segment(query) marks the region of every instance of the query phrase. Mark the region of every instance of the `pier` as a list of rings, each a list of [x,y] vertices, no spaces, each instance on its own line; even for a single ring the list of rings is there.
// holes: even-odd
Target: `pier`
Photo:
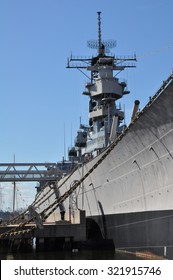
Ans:
[[[84,179],[82,177],[80,181],[76,180],[71,184],[69,189],[61,196],[57,193],[55,201],[40,213],[37,212],[32,203],[24,212],[11,220],[5,221],[0,225],[0,247],[2,251],[19,252],[25,252],[33,250],[33,245],[37,251],[40,252],[53,251],[76,248],[81,249],[86,247],[92,250],[103,248],[104,249],[114,249],[113,241],[102,238],[101,235],[92,240],[91,236],[88,240],[87,220],[85,215],[85,211],[76,208],[75,214],[73,217],[73,211],[70,211],[69,216],[66,220],[64,218],[63,209],[61,209],[60,213],[55,211],[58,207],[62,208],[62,203],[73,194],[73,193],[78,187]],[[57,164],[49,163],[51,164],[39,163],[36,164],[32,163],[28,164],[14,163],[9,164],[1,163],[0,166],[0,181],[5,182],[12,181],[10,182],[29,181],[37,181],[49,186],[50,190],[55,189],[55,183],[58,178],[62,176],[62,171]],[[44,203],[44,197],[40,199],[40,203]],[[87,177],[90,173],[89,171],[86,175]],[[40,171],[39,167],[43,167]],[[14,192],[14,198],[15,196],[15,190]]]
[[[69,248],[71,247],[73,243],[80,243],[86,241],[86,222],[85,211],[78,211],[79,219],[75,223],[71,223],[65,220],[53,221],[50,220],[46,222],[44,222],[40,228],[34,223],[29,223],[21,228],[20,229],[20,224],[15,224],[0,226],[0,233],[1,237],[0,240],[0,244],[1,248],[7,249],[18,250],[22,250],[26,251],[32,247],[32,241],[35,240],[36,250],[41,251],[45,251],[54,249]]]

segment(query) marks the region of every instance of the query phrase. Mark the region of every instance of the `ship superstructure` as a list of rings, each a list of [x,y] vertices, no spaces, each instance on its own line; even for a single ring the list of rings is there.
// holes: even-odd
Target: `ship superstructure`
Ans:
[[[136,67],[133,63],[127,65],[127,61],[136,61],[136,57],[125,57],[121,58],[109,55],[107,55],[111,48],[115,46],[116,42],[112,40],[102,40],[101,31],[101,12],[98,12],[98,41],[92,40],[88,42],[88,46],[97,49],[98,53],[95,57],[89,58],[77,58],[71,57],[68,61],[68,68],[85,69],[91,73],[90,81],[86,85],[85,90],[83,94],[89,97],[89,126],[81,125],[75,141],[75,147],[72,148],[69,153],[70,156],[76,156],[79,160],[84,160],[84,157],[91,158],[97,155],[101,150],[105,148],[120,135],[125,128],[124,119],[124,112],[116,105],[116,101],[122,98],[124,94],[128,94],[127,85],[125,81],[120,82],[116,75],[128,67]]]

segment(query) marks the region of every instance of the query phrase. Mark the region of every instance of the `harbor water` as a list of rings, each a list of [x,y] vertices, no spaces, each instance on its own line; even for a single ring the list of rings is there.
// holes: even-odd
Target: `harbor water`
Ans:
[[[129,259],[131,260],[140,259],[140,258],[134,255],[125,253],[115,253],[107,251],[92,251],[88,250],[84,251],[77,251],[73,250],[75,251],[64,251],[60,252],[60,251],[56,252],[52,251],[48,252],[35,252],[35,251],[27,253],[23,252],[11,253],[12,252],[4,253],[0,252],[0,259],[3,260],[93,260],[98,260],[98,259],[102,260],[106,259],[115,260],[122,260]]]

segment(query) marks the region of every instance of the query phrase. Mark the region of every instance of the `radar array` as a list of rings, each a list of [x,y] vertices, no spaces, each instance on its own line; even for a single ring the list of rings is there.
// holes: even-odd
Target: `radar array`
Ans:
[[[97,12],[98,16],[98,39],[96,40],[91,40],[87,41],[87,45],[88,47],[93,49],[97,49],[98,54],[94,57],[89,58],[83,57],[75,57],[71,55],[67,62],[67,68],[76,68],[82,72],[84,74],[81,69],[85,69],[90,70],[92,71],[89,66],[93,66],[99,63],[99,58],[103,58],[107,57],[112,59],[112,63],[113,69],[119,71],[123,70],[128,67],[135,67],[135,65],[134,64],[130,64],[130,65],[125,62],[130,61],[136,61],[136,57],[135,55],[131,57],[123,57],[107,56],[106,54],[110,52],[110,49],[114,48],[117,45],[115,40],[102,40],[101,23],[101,12]]]
[[[98,40],[91,40],[87,41],[87,46],[93,49],[97,49],[99,55],[103,55],[105,53],[109,53],[111,48],[117,47],[115,46],[117,45],[115,40],[102,40],[101,31],[101,12],[97,12],[98,16]]]

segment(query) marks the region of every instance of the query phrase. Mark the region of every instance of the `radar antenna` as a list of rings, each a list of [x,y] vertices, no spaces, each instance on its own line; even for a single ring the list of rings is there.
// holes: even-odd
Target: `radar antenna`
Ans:
[[[101,12],[97,12],[98,16],[98,39],[96,40],[91,40],[87,41],[88,48],[89,47],[93,49],[97,49],[98,53],[96,56],[88,57],[75,57],[71,55],[71,56],[67,61],[67,68],[76,68],[80,71],[88,78],[90,78],[80,69],[85,69],[91,71],[91,80],[95,77],[97,76],[98,70],[98,66],[101,65],[105,65],[105,63],[107,63],[113,67],[113,70],[117,71],[121,71],[127,68],[131,67],[135,67],[135,65],[125,63],[128,61],[136,61],[136,56],[128,57],[116,57],[113,55],[107,56],[107,53],[109,53],[110,49],[115,47],[116,45],[116,41],[114,40],[102,40],[101,23]],[[103,58],[105,59],[100,59]]]
[[[105,52],[108,53],[110,52],[110,49],[116,47],[116,41],[114,40],[102,40],[101,35],[101,12],[97,12],[98,16],[98,41],[96,40],[91,40],[87,41],[87,46],[93,49],[97,49],[98,51],[98,55],[100,56],[105,55]]]
[[[101,51],[102,44],[101,35],[101,12],[97,12],[98,16],[98,52],[100,55]]]

